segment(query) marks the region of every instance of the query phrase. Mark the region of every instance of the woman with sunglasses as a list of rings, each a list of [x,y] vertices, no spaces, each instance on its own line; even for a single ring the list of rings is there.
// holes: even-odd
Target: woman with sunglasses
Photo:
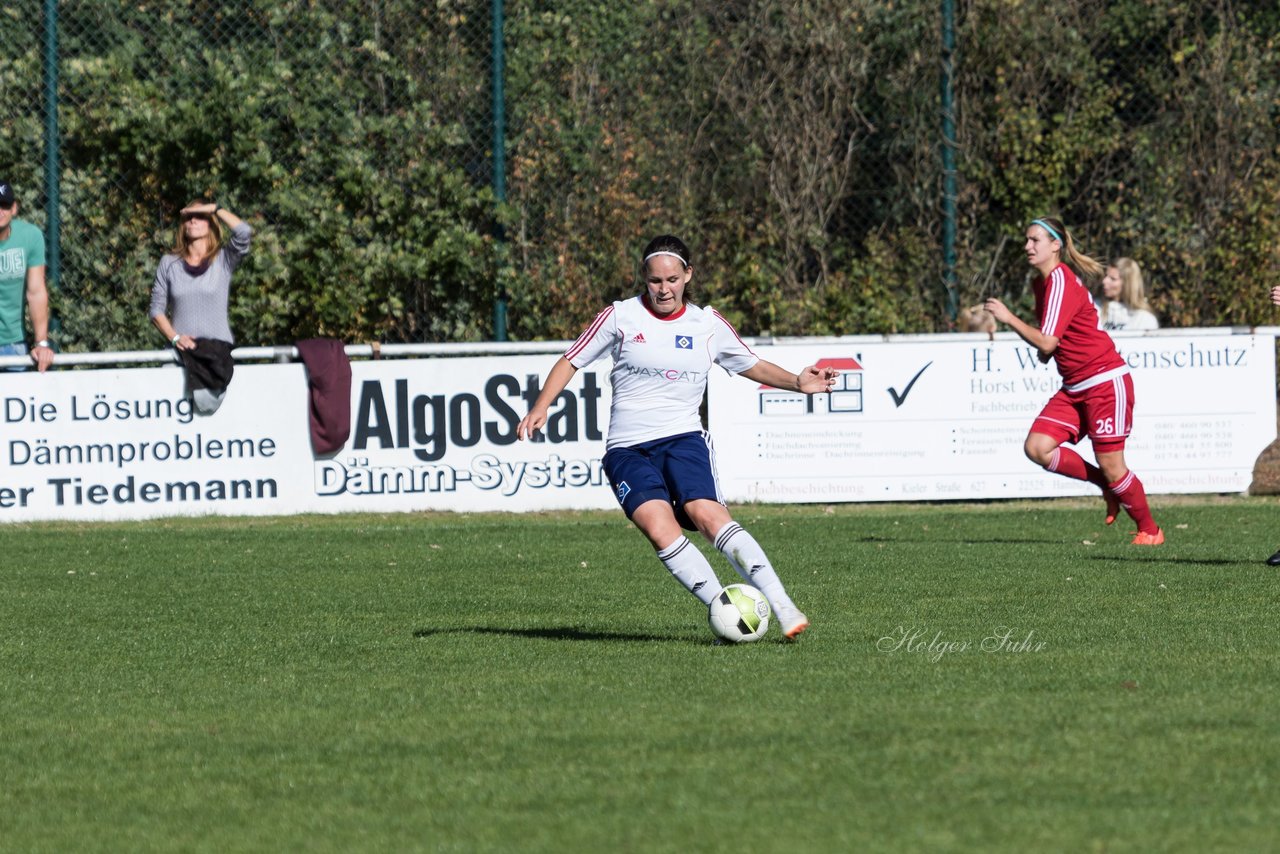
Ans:
[[[196,201],[181,210],[172,252],[163,256],[157,267],[149,311],[152,322],[175,349],[181,351],[195,348],[197,338],[207,338],[231,344],[235,341],[229,325],[228,306],[232,274],[249,251],[252,232],[250,226],[230,211],[211,202]]]
[[[176,350],[185,370],[195,409],[202,414],[212,414],[221,404],[234,369],[231,351],[234,340],[229,324],[228,306],[232,275],[249,251],[252,232],[250,226],[228,210],[212,202],[196,201],[182,209],[172,252],[163,256],[157,267],[149,311],[152,322]],[[229,233],[224,242],[224,227]]]

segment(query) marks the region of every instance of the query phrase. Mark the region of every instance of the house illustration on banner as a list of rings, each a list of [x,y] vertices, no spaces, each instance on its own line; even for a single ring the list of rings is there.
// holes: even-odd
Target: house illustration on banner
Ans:
[[[766,416],[795,416],[818,413],[843,414],[863,412],[863,368],[855,358],[841,358],[819,359],[815,366],[819,368],[832,367],[840,372],[830,393],[810,395],[784,391],[763,385],[759,386],[759,400],[760,414]]]

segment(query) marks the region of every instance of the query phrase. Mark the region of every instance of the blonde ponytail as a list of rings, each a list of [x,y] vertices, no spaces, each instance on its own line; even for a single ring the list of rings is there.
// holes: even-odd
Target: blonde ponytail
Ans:
[[[1101,279],[1105,272],[1105,268],[1100,262],[1077,250],[1071,234],[1059,219],[1046,216],[1033,220],[1031,224],[1041,226],[1054,238],[1062,242],[1061,260],[1083,280],[1094,281]]]

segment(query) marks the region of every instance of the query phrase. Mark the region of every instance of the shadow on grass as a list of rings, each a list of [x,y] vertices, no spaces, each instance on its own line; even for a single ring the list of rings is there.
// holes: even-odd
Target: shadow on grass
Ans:
[[[919,546],[931,546],[937,544],[978,545],[1038,545],[1063,546],[1082,545],[1079,540],[1068,540],[1044,538],[943,538],[866,536],[852,539],[856,542],[872,542]],[[1138,548],[1130,551],[1087,555],[1082,557],[1087,560],[1106,561],[1239,566],[1265,565],[1265,556],[1238,559],[1182,557],[1168,557],[1163,549],[1143,549],[1141,554],[1137,554]],[[1117,541],[1113,543],[1101,544],[1103,548],[1114,546],[1127,547],[1127,543]]]
[[[670,635],[658,635],[645,633],[591,630],[573,627],[513,628],[475,626],[433,629],[418,629],[413,632],[414,638],[426,638],[439,635],[462,634],[479,634],[565,641],[630,642],[671,642],[686,643],[690,642],[690,638]]]
[[[1251,567],[1264,565],[1265,561],[1257,558],[1240,559],[1207,558],[1185,557],[1166,557],[1153,554],[1147,555],[1118,554],[1112,555],[1105,555],[1100,554],[1084,556],[1085,560],[1125,563],[1149,563],[1172,564],[1235,566],[1247,566]]]
[[[1046,545],[1059,546],[1071,543],[1062,539],[1044,538],[983,538],[961,537],[926,537],[913,534],[909,536],[895,537],[887,537],[879,536],[850,538],[854,542],[906,544],[916,546],[928,546],[936,544],[982,545]]]

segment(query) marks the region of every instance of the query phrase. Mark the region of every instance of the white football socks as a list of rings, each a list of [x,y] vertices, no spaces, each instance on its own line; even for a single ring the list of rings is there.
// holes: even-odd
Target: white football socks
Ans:
[[[735,522],[730,521],[715,536],[714,545],[728,560],[738,574],[749,584],[759,589],[766,597],[775,612],[782,610],[794,610],[795,606],[761,547],[751,534]]]
[[[667,547],[657,552],[658,557],[677,580],[704,604],[709,605],[722,587],[709,563],[697,547],[682,534],[677,540]]]

